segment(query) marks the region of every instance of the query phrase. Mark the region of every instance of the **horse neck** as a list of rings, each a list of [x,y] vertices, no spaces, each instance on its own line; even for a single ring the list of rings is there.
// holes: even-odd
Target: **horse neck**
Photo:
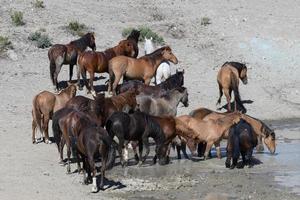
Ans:
[[[121,54],[118,53],[118,50],[115,48],[118,46],[111,48],[105,50],[104,52],[105,56],[107,59],[108,60],[112,59],[112,58],[117,56]]]
[[[70,92],[72,91],[67,89],[63,91],[57,95],[60,99],[60,100],[65,101],[67,101],[72,97],[70,93],[72,93]]]
[[[263,124],[258,120],[251,117],[247,115],[243,115],[243,119],[252,126],[253,129],[256,134],[260,135],[265,136],[262,132],[261,129],[262,131]]]
[[[170,104],[173,108],[174,106],[177,111],[177,108],[180,102],[182,97],[183,97],[183,93],[180,93],[175,90],[174,93],[176,94],[173,94],[171,93],[169,98],[170,98],[169,106]],[[177,98],[174,98],[175,95],[176,95]]]
[[[82,37],[83,38],[80,38],[71,42],[71,44],[75,45],[76,49],[81,52],[85,51],[88,46],[88,42],[86,38]]]

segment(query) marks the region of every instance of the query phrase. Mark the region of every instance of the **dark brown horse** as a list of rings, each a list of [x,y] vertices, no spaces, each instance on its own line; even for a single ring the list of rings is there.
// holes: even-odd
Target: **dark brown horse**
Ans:
[[[70,68],[69,75],[69,81],[71,81],[73,74],[73,66],[76,65],[77,59],[78,54],[86,50],[87,47],[89,47],[95,51],[96,47],[94,33],[87,33],[79,39],[77,40],[72,41],[68,44],[65,45],[61,44],[56,44],[51,47],[48,52],[48,56],[50,63],[50,76],[53,84],[58,91],[59,89],[57,78],[63,64],[69,64]]]
[[[127,81],[117,87],[117,93],[122,93],[128,90],[129,89],[133,89],[137,91],[141,94],[154,96],[156,97],[160,97],[166,93],[166,91],[171,90],[178,87],[182,87],[184,84],[184,70],[182,71],[177,71],[177,69],[175,74],[171,76],[163,82],[155,86],[145,85],[142,81],[134,80]]]
[[[70,84],[67,88],[62,90],[59,94],[54,94],[50,92],[46,91],[44,91],[35,96],[33,100],[33,104],[32,115],[33,118],[32,123],[32,143],[36,143],[35,133],[36,131],[37,126],[43,135],[44,132],[44,134],[46,143],[51,143],[49,139],[48,129],[48,125],[49,121],[52,117],[53,113],[65,106],[66,102],[76,95],[76,86],[72,84]]]
[[[112,146],[112,140],[107,133],[102,127],[98,126],[87,116],[83,113],[74,110],[65,115],[60,116],[62,112],[54,116],[53,130],[55,137],[54,137],[57,144],[58,144],[63,140],[67,143],[68,149],[68,167],[67,169],[70,173],[70,146],[72,146],[72,150],[76,151],[77,158],[80,157],[83,159],[83,171],[84,183],[90,183],[92,177],[92,184],[93,182],[92,192],[97,192],[98,190],[96,179],[96,168],[94,158],[94,156],[100,153],[102,162],[101,171],[101,179],[100,188],[104,187],[103,186],[103,182],[105,174],[105,171],[107,167],[107,163],[113,163],[114,159],[114,149]],[[79,159],[77,159],[78,168],[80,169]],[[89,175],[86,179],[85,175],[86,170]],[[61,149],[59,148],[60,153],[62,153]],[[112,161],[108,161],[111,159]]]
[[[133,29],[129,36],[128,35],[127,40],[129,40],[133,42],[133,45],[135,53],[133,57],[136,58],[137,58],[139,52],[138,43],[140,35],[140,31]]]
[[[120,55],[133,57],[135,54],[134,46],[132,41],[130,40],[121,40],[117,46],[107,49],[103,52],[99,52],[87,51],[80,54],[79,54],[78,58],[77,65],[79,68],[77,76],[78,80],[78,86],[80,83],[80,72],[84,80],[86,86],[88,90],[92,92],[94,96],[96,94],[95,93],[93,85],[94,77],[94,73],[101,73],[108,72],[108,62],[113,58]],[[88,86],[86,78],[86,72],[87,70],[90,76],[89,86]]]
[[[168,45],[157,50],[150,54],[148,54],[137,59],[124,56],[119,56],[112,59],[109,63],[109,72],[110,78],[109,91],[110,93],[112,89],[114,95],[116,95],[116,88],[122,77],[124,76],[125,79],[132,79],[143,80],[146,85],[149,85],[152,77],[154,76],[157,69],[160,64],[164,61],[169,61],[175,64],[179,63],[178,62],[177,58],[172,52],[171,48]]]
[[[244,84],[247,84],[247,69],[246,65],[241,63],[235,62],[225,62],[221,68],[220,69],[217,76],[217,80],[219,87],[219,98],[217,102],[217,104],[221,104],[221,98],[224,91],[227,101],[228,107],[227,111],[231,111],[231,94],[232,90],[234,92],[235,110],[236,112],[237,110],[237,104],[241,105],[243,110],[247,110],[243,107],[240,96],[239,91],[239,79],[241,79]]]

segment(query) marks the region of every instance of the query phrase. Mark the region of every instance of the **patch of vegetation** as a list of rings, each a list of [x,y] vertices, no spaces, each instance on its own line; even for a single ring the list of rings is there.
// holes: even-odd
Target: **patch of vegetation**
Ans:
[[[11,41],[9,41],[8,37],[0,36],[0,54],[1,54],[5,51],[9,49],[12,49],[13,47]]]
[[[208,17],[202,17],[201,20],[201,25],[206,26],[210,24],[211,24],[211,19]]]
[[[47,34],[44,34],[39,31],[37,31],[35,32],[30,34],[28,38],[30,40],[35,42],[37,47],[40,48],[48,48],[48,47],[52,46],[51,40],[50,39]]]
[[[25,22],[23,20],[23,13],[20,11],[16,11],[12,12],[10,16],[11,16],[12,21],[15,26],[21,26],[25,24]]]
[[[72,21],[68,24],[67,28],[70,33],[74,35],[82,36],[86,33],[88,28],[87,27],[85,24],[80,23],[77,21]]]
[[[122,34],[123,37],[127,37],[131,32],[134,29],[136,29],[140,31],[140,34],[139,41],[144,41],[145,37],[148,38],[153,38],[153,42],[163,45],[165,43],[163,37],[162,37],[153,31],[148,27],[144,26],[141,26],[137,28],[131,28],[133,27],[123,29]]]
[[[41,0],[36,0],[32,2],[33,6],[36,8],[45,8],[44,2]]]

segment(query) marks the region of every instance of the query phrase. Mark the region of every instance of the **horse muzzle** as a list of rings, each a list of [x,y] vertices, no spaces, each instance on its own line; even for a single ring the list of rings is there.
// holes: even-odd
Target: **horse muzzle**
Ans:
[[[178,64],[178,59],[175,57],[169,60],[174,64]]]
[[[245,84],[245,86],[248,82],[247,78],[246,78],[242,80],[243,84]]]

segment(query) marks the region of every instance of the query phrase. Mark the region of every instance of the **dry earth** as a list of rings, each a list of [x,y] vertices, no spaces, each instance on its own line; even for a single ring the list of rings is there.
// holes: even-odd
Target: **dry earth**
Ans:
[[[266,0],[241,1],[223,0],[202,1],[190,0],[147,1],[69,0],[61,1],[55,0],[45,1],[45,9],[34,9],[30,0],[0,0],[0,35],[9,37],[13,44],[17,59],[0,58],[0,87],[1,91],[0,140],[1,153],[0,160],[0,199],[105,199],[109,198],[122,199],[202,199],[300,199],[295,193],[299,192],[299,152],[300,82],[299,54],[300,50],[299,35],[300,29],[299,12],[300,2],[293,0],[280,1]],[[117,167],[106,174],[113,187],[95,194],[90,193],[90,186],[84,186],[80,184],[81,177],[76,174],[66,175],[65,169],[57,164],[58,156],[55,146],[42,144],[31,145],[31,102],[34,95],[42,90],[52,90],[49,74],[47,50],[38,49],[27,38],[29,34],[44,27],[54,43],[66,43],[76,38],[67,32],[64,27],[73,19],[84,23],[96,32],[97,50],[103,50],[116,44],[121,38],[121,31],[127,27],[146,25],[163,36],[166,43],[170,45],[180,61],[177,67],[185,69],[185,86],[189,89],[190,108],[179,108],[179,114],[184,114],[195,108],[202,106],[214,109],[218,94],[216,79],[217,68],[226,61],[237,61],[246,62],[249,67],[249,84],[240,86],[242,99],[255,101],[247,105],[248,113],[261,119],[266,119],[277,128],[278,146],[277,155],[271,157],[268,153],[254,155],[264,163],[251,169],[227,171],[224,167],[224,159],[220,160],[213,159],[205,162],[193,162],[186,160],[179,161],[173,160],[169,166],[148,166],[140,168],[134,166],[124,169]],[[17,27],[11,25],[10,10],[18,10],[24,13],[25,26]],[[67,80],[68,68],[64,67],[59,77],[60,80]],[[201,17],[210,17],[211,25],[201,26]],[[277,185],[288,181],[288,187]],[[156,21],[153,16],[161,16],[162,20]],[[294,179],[285,179],[285,177],[294,177]]]

